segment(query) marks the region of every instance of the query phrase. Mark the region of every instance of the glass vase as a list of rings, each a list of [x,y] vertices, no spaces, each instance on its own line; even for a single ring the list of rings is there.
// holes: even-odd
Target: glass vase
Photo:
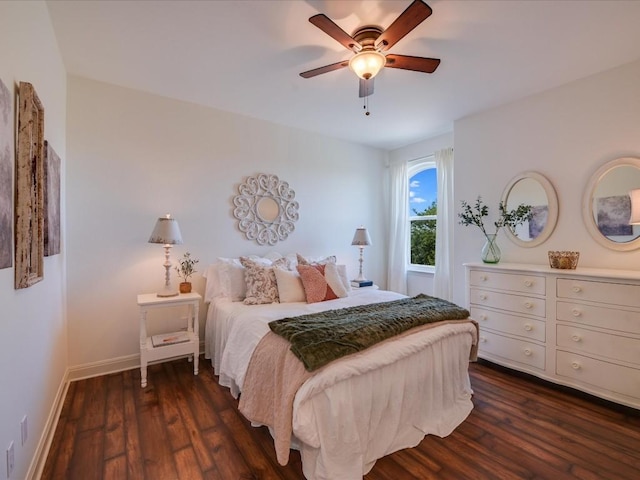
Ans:
[[[481,254],[481,258],[484,263],[494,264],[499,262],[501,257],[501,252],[499,247],[497,243],[497,234],[486,234],[486,241],[482,249]]]

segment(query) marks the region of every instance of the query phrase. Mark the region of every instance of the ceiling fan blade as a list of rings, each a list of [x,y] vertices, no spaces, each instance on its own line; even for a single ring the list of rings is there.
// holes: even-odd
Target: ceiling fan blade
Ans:
[[[380,51],[384,51],[390,48],[418,25],[431,15],[432,10],[427,4],[420,0],[415,0],[376,40],[376,48]]]
[[[374,78],[371,78],[367,80],[363,79],[360,79],[359,84],[359,97],[361,98],[369,96],[374,93]]]
[[[362,45],[355,40],[324,14],[318,14],[309,18],[309,22],[310,22],[344,46],[348,49],[357,53],[362,49]]]
[[[314,69],[300,73],[300,76],[304,78],[310,78],[322,74],[326,73],[346,67],[349,65],[349,61],[347,60]]]
[[[432,73],[436,70],[440,63],[440,59],[410,56],[389,54],[386,57],[386,62],[385,67],[395,68],[409,70],[426,73]]]

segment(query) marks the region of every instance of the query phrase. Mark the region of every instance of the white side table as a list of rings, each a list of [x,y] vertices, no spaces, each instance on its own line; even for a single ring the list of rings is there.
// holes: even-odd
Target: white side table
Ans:
[[[167,359],[179,356],[188,355],[193,359],[194,369],[194,375],[198,375],[199,343],[199,305],[202,298],[200,294],[194,292],[171,297],[158,297],[155,293],[147,294],[141,294],[137,296],[137,303],[139,307],[140,335],[141,379],[141,387],[147,387],[147,366],[149,362],[159,360]],[[169,341],[172,335],[186,337],[188,340],[178,343],[161,344],[154,346],[152,337],[147,335],[147,313],[152,310],[171,307],[187,307],[187,322],[186,331],[170,332],[164,334]]]

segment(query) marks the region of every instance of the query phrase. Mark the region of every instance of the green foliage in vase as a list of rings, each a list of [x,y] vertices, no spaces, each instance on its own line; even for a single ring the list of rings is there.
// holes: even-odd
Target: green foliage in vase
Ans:
[[[188,282],[190,277],[196,272],[195,267],[199,260],[191,258],[190,252],[186,252],[181,260],[179,260],[178,265],[174,268],[177,272],[179,277],[184,279],[184,282]]]
[[[501,227],[508,227],[513,231],[516,227],[531,219],[533,215],[531,205],[521,204],[516,208],[509,211],[501,200],[498,207],[499,212],[498,218],[494,223],[496,235]],[[459,223],[466,226],[470,225],[474,225],[481,229],[486,238],[489,234],[485,227],[483,218],[489,215],[489,207],[483,203],[481,196],[478,196],[474,205],[472,206],[465,201],[461,202],[463,211],[457,214],[460,219]]]

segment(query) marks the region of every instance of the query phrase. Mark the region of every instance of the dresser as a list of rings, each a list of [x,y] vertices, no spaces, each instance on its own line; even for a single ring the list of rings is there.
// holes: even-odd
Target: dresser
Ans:
[[[640,272],[631,271],[588,268],[569,270],[552,269],[544,265],[505,263],[494,265],[479,263],[467,263],[466,268],[467,309],[480,326],[479,357],[560,384],[572,387],[615,402],[640,409]]]

